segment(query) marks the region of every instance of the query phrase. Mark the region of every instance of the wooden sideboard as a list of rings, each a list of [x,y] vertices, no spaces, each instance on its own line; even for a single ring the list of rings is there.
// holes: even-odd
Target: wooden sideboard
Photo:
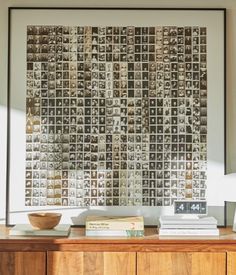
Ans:
[[[94,238],[84,236],[84,229],[80,228],[72,228],[70,236],[66,238],[38,237],[10,237],[8,234],[8,229],[0,225],[0,274],[5,275],[120,275],[231,275],[236,275],[236,236],[230,228],[221,229],[220,237],[171,238],[160,238],[155,228],[146,228],[145,233],[145,237],[137,238],[98,237]]]

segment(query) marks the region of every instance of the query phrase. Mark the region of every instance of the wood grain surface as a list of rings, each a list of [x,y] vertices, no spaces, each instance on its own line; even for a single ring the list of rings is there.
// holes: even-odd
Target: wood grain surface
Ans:
[[[12,237],[8,235],[8,228],[0,225],[0,275],[45,275],[47,270],[47,275],[72,275],[76,274],[83,275],[192,275],[226,275],[226,269],[228,275],[236,275],[236,234],[232,232],[232,228],[220,229],[221,233],[219,237],[190,237],[160,238],[157,233],[156,229],[150,228],[145,229],[145,237],[138,238],[98,237],[86,237],[84,234],[84,228],[72,228],[71,234],[68,238],[58,237],[24,237],[18,236]]]
[[[9,229],[0,225],[0,251],[12,252],[17,251],[40,251],[45,252],[49,251],[82,252],[174,252],[224,252],[229,251],[236,252],[236,234],[232,232],[232,228],[224,228],[220,230],[221,234],[217,237],[201,236],[203,237],[189,237],[161,238],[157,233],[156,228],[146,228],[144,237],[137,238],[121,237],[86,237],[84,233],[84,228],[72,228],[71,233],[69,237],[35,237],[9,236],[8,233]]]
[[[48,252],[48,265],[47,270],[49,275],[63,275],[67,274],[72,275],[78,274],[83,275],[136,275],[136,253],[118,252],[108,252],[110,253],[102,252],[97,253],[93,252]]]
[[[228,252],[227,255],[227,275],[235,275],[236,273],[236,252]]]
[[[174,253],[138,253],[137,260],[137,275],[226,275],[226,253]]]
[[[28,252],[0,252],[0,274],[3,275],[46,275],[46,253],[42,252],[32,252],[34,253]]]

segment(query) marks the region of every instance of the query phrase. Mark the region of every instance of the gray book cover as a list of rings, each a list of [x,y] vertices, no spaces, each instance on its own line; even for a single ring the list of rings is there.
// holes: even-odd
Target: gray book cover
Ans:
[[[11,236],[52,236],[68,236],[70,232],[70,225],[68,224],[61,224],[52,229],[39,230],[34,228],[29,224],[18,224],[16,225],[10,229],[9,234]]]

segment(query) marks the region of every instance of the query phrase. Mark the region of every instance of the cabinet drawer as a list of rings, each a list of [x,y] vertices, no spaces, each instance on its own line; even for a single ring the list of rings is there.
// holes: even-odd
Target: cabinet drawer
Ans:
[[[162,252],[150,253],[138,253],[137,262],[138,275],[226,275],[226,253],[220,253],[196,252],[192,253],[184,252],[179,253],[175,252]]]
[[[0,274],[3,275],[16,275],[14,274],[21,275],[46,275],[46,252],[0,252]]]
[[[47,265],[48,275],[66,275],[64,274],[73,275],[124,275],[136,275],[136,253],[120,252],[58,252],[48,252],[48,258]]]

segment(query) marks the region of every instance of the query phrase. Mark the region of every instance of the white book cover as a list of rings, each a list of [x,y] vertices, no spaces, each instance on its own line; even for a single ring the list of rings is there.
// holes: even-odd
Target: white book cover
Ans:
[[[211,224],[161,224],[160,228],[165,229],[216,229],[217,227],[217,225]]]
[[[159,235],[162,236],[219,236],[219,229],[161,229],[160,227],[159,231]]]
[[[29,224],[18,224],[16,225],[10,229],[9,234],[11,236],[68,236],[70,232],[70,225],[68,224],[60,224],[54,228],[52,229],[45,229],[43,230],[35,229]]]
[[[171,224],[178,225],[176,224],[184,225],[182,224],[191,225],[204,225],[202,224],[211,225],[217,225],[217,220],[213,217],[191,217],[187,218],[186,216],[180,216],[174,215],[172,216],[162,216],[158,219],[162,227],[163,224]]]

